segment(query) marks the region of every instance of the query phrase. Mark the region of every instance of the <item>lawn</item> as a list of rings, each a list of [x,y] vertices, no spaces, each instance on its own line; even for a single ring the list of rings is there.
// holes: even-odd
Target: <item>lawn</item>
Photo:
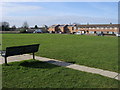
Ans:
[[[114,79],[109,78],[94,74],[83,72],[79,72],[81,71],[74,70],[67,68],[61,67],[54,65],[39,61],[35,60],[24,60],[26,61],[14,62],[8,64],[11,66],[8,66],[2,65],[3,77],[2,76],[3,83],[2,81],[3,88],[118,88],[118,81]]]
[[[76,63],[77,64],[84,65],[92,67],[99,68],[103,69],[117,72],[118,70],[118,39],[117,37],[103,36],[104,37],[98,36],[94,36],[76,35],[69,35],[51,34],[3,34],[3,42],[2,40],[3,46],[3,51],[6,47],[13,46],[26,45],[31,44],[35,44],[37,43],[41,44],[39,51],[35,54],[38,56],[46,57],[60,60],[68,62]]]

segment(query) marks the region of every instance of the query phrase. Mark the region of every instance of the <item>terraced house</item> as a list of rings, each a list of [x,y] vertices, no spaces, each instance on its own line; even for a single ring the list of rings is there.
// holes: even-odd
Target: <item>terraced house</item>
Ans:
[[[48,29],[49,33],[59,33],[60,32],[59,27],[61,25],[58,24],[57,24],[50,26]]]
[[[72,32],[76,29],[76,25],[74,24],[72,25],[68,24],[64,24],[60,25],[61,24],[55,24],[57,25],[53,25],[49,27],[48,31],[51,33],[70,33],[68,34],[72,33],[74,33]]]
[[[93,25],[78,25],[77,31],[81,31],[81,33],[90,34],[97,34],[101,33],[106,34],[116,34],[120,33],[119,25],[117,24],[95,24]]]
[[[120,24],[91,24],[83,25],[79,25],[71,24],[73,25],[67,24],[63,25],[57,24],[58,25],[53,25],[49,27],[48,31],[51,33],[51,32],[54,33],[69,33],[73,34],[78,32],[82,34],[101,34],[99,33],[108,34],[120,34],[120,27],[119,29]]]

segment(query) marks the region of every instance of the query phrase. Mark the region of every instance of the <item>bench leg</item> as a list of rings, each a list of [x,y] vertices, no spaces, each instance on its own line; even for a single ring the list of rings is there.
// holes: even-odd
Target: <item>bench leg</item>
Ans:
[[[33,52],[33,58],[35,61],[35,54]]]
[[[7,57],[5,57],[5,65],[9,65],[7,63]]]

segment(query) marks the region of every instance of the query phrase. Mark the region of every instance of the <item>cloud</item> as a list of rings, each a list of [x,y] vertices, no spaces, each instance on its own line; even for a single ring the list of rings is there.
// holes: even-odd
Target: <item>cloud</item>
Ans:
[[[119,2],[119,0],[18,0],[20,1],[16,0],[2,0],[2,2]]]
[[[88,15],[90,16],[79,16],[67,13],[67,11],[65,14],[61,13],[62,14],[58,13],[60,14],[56,13],[59,15],[55,15],[49,16],[51,15],[44,16],[43,17],[40,11],[40,10],[44,9],[44,7],[36,6],[28,4],[26,5],[27,4],[15,3],[0,3],[0,7],[2,5],[4,11],[3,16],[3,18],[0,18],[0,20],[3,19],[2,21],[6,21],[10,23],[11,26],[16,25],[18,27],[22,26],[23,22],[26,21],[28,22],[29,26],[33,26],[37,24],[39,26],[43,25],[44,24],[48,25],[57,24],[62,24],[77,23],[85,23],[85,24],[89,22],[90,23],[95,23],[93,24],[97,23],[101,24],[102,23],[108,23],[112,22],[113,23],[117,23],[118,21],[117,19],[111,18],[105,18],[105,16],[99,17],[95,17]],[[39,11],[39,14],[37,14],[34,12]],[[1,12],[2,12],[1,8],[0,11]],[[95,6],[94,6],[94,7],[98,8]],[[14,15],[15,14],[17,15]],[[37,16],[38,15],[40,16]]]
[[[43,9],[43,7],[31,5],[26,5],[18,3],[2,3],[2,10],[0,12],[4,13],[2,14],[4,15],[8,15],[19,14],[17,15],[21,14],[19,15],[26,13],[28,13],[36,11]],[[2,11],[5,11],[3,12]]]

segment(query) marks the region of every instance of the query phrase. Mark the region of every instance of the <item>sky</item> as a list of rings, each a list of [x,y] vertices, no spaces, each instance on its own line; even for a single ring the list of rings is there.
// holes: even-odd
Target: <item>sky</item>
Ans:
[[[72,23],[87,24],[87,23],[92,24],[103,24],[116,23],[114,24],[118,23],[118,2],[2,2],[1,1],[0,6],[2,6],[2,9],[0,9],[0,13],[2,13],[2,18],[0,18],[2,21],[6,21],[10,23],[10,26],[12,26],[14,25],[18,27],[21,27],[24,22],[27,21],[29,26],[33,26],[37,25],[40,26],[44,25],[44,24],[49,26],[55,24],[68,24]]]

